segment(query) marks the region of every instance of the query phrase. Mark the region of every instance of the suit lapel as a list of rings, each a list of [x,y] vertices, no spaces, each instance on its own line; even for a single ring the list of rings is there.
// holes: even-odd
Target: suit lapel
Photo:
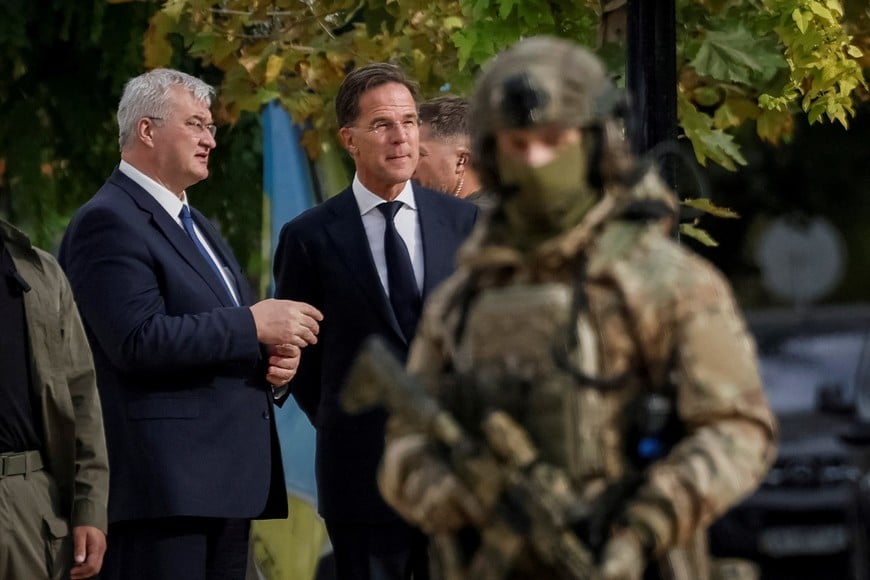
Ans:
[[[210,246],[224,265],[230,280],[233,285],[241,305],[250,303],[250,292],[240,267],[226,242],[222,238],[212,223],[200,212],[191,207],[193,218],[200,231],[206,238]]]
[[[404,340],[403,334],[378,276],[360,214],[358,205],[351,189],[347,188],[336,197],[332,208],[333,218],[324,225],[337,250],[338,254],[350,272],[350,276],[360,288],[363,293],[387,322],[397,335]]]
[[[448,223],[442,211],[442,207],[432,195],[444,195],[439,193],[433,194],[415,185],[415,195],[420,223],[424,260],[424,277],[423,300],[425,301],[434,289],[454,271],[454,260],[455,252],[453,247],[456,243],[453,232],[448,228]]]
[[[174,248],[184,261],[188,263],[199,275],[224,306],[234,306],[234,305],[223,284],[205,261],[190,238],[178,224],[155,199],[131,179],[116,168],[111,178],[117,186],[127,193],[140,209],[150,214],[152,223]]]

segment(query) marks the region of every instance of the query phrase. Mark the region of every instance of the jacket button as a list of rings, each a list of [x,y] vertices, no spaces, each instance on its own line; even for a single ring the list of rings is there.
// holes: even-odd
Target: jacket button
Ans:
[[[269,419],[271,415],[269,410],[266,410],[262,412],[262,417],[265,419]]]

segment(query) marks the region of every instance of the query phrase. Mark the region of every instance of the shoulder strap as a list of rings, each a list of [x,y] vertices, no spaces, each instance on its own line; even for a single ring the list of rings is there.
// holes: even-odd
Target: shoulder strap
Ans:
[[[647,292],[649,278],[640,274],[634,275],[637,270],[633,268],[619,268],[618,264],[632,261],[634,252],[638,250],[642,238],[653,225],[648,225],[640,220],[635,222],[614,223],[613,227],[618,229],[603,243],[609,247],[595,256],[594,273],[595,278],[606,278],[611,284],[620,298],[622,313],[632,340],[639,355],[638,371],[642,373],[652,390],[662,390],[665,377],[660,377],[654,371],[653,356],[643,338],[637,305],[648,304],[652,297]],[[578,264],[577,293],[581,292],[589,275],[590,264],[586,259]],[[577,313],[589,306],[578,300]]]

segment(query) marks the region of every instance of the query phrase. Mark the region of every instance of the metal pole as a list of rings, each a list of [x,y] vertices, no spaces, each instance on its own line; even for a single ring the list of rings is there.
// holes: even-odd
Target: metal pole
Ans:
[[[677,86],[675,0],[628,0],[627,35],[628,58],[626,80],[631,102],[632,113],[628,130],[637,154],[643,154],[661,142],[677,139],[676,93]],[[672,158],[667,158],[660,168],[663,177],[672,188],[676,186],[675,167]]]

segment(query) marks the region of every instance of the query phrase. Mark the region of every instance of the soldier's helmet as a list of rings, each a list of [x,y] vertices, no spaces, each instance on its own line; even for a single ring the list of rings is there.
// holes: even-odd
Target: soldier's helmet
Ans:
[[[598,57],[586,49],[570,41],[548,36],[536,36],[521,41],[496,56],[485,66],[476,83],[472,104],[470,127],[473,155],[485,189],[496,191],[500,190],[495,158],[495,132],[509,128],[527,128],[552,123],[566,127],[586,128],[599,126],[613,115],[620,97],[607,76],[604,67]]]

